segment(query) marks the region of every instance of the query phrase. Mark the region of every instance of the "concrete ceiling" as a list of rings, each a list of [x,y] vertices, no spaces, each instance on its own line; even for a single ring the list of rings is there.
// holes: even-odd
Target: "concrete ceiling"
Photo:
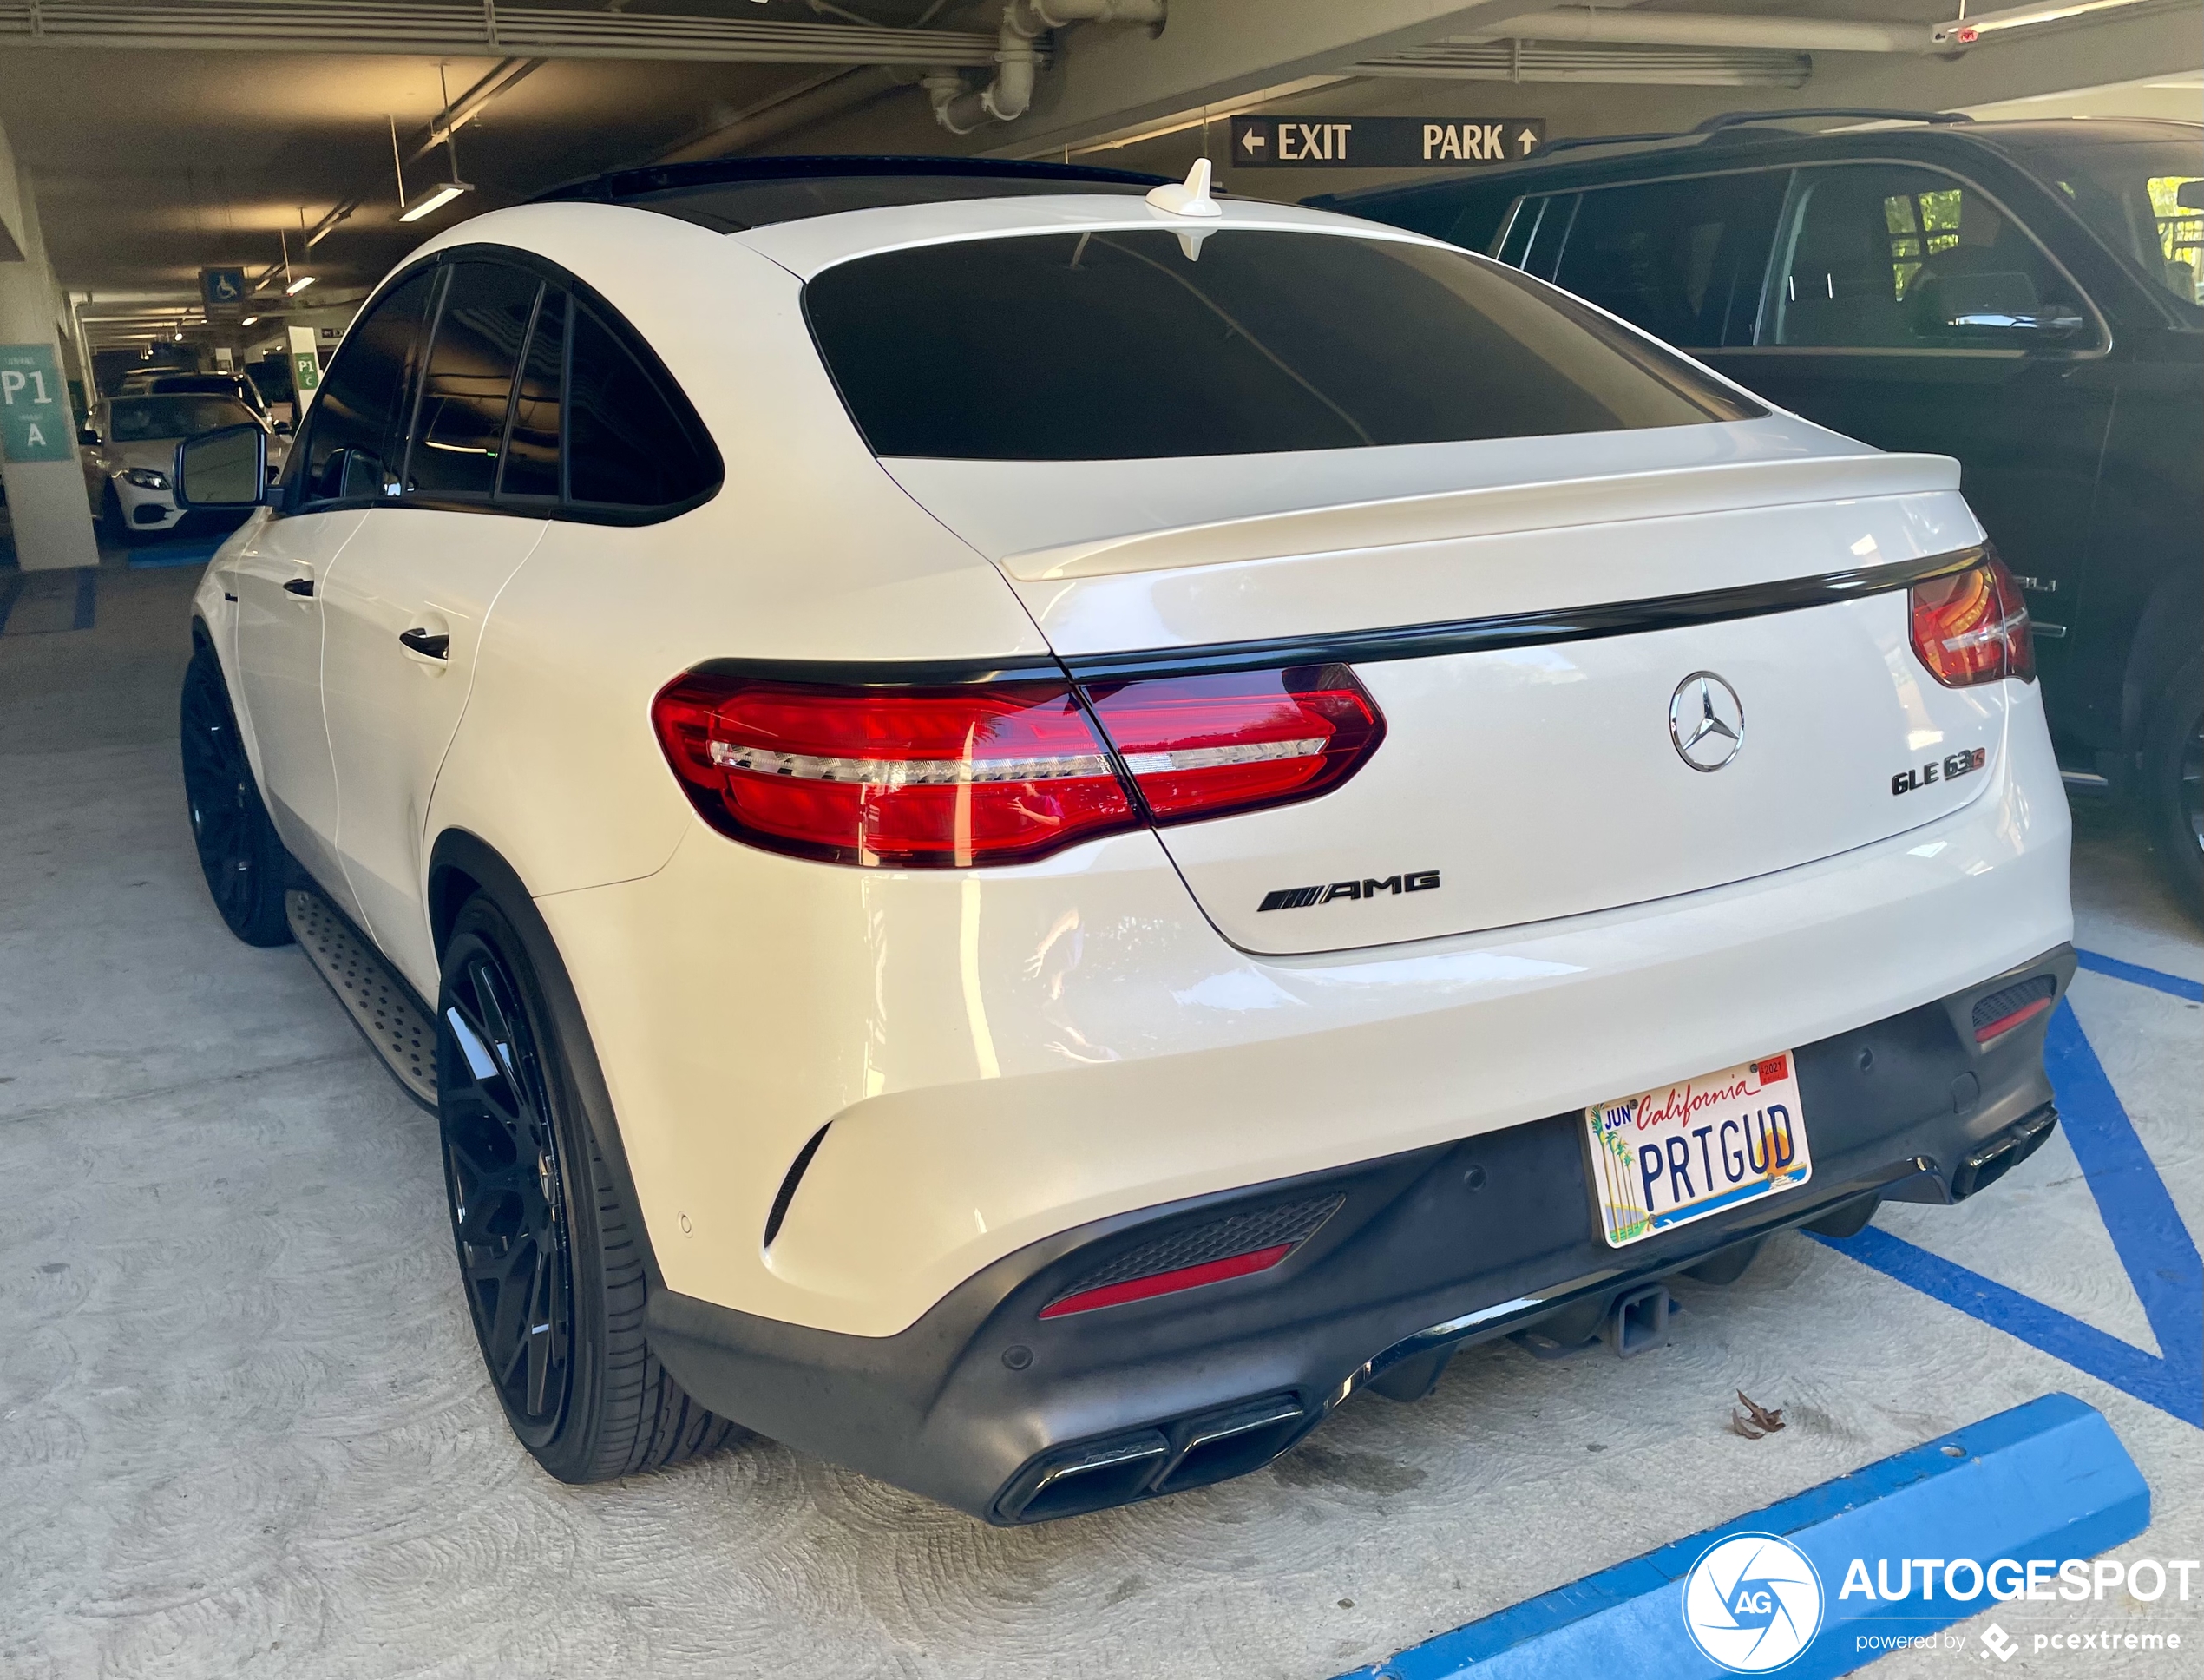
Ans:
[[[52,264],[63,287],[98,297],[189,293],[202,264],[276,269],[287,235],[295,271],[316,273],[315,301],[357,297],[423,236],[466,213],[513,201],[571,177],[666,154],[723,154],[735,150],[962,152],[1057,156],[1177,171],[1206,147],[1233,189],[1282,198],[1375,182],[1378,174],[1229,170],[1223,115],[1263,106],[1316,114],[1541,115],[1555,135],[1683,125],[1724,108],[1844,104],[1978,107],[2204,69],[2200,0],[2154,0],[1984,39],[1965,56],[1814,52],[1796,86],[1619,86],[1365,76],[1354,66],[1450,38],[1504,33],[1511,16],[1548,11],[1556,0],[1173,0],[1164,33],[1087,25],[1061,33],[1028,116],[958,139],[938,128],[915,86],[917,69],[558,57],[544,60],[458,132],[459,168],[479,191],[412,227],[397,224],[390,119],[410,157],[444,108],[436,56],[38,46],[0,39],[0,119],[35,188]],[[860,18],[882,25],[993,32],[1000,0],[566,0],[567,11],[666,14],[809,26]],[[1949,21],[1953,0],[1655,0],[1644,11],[1728,12],[1744,28],[1775,16],[1923,25]],[[489,56],[443,60],[444,87],[455,101],[501,64]],[[355,198],[358,207],[302,257],[298,232]],[[415,188],[448,167],[442,150],[406,167]],[[1971,0],[1977,16],[2016,0]],[[452,16],[482,16],[471,0]]]

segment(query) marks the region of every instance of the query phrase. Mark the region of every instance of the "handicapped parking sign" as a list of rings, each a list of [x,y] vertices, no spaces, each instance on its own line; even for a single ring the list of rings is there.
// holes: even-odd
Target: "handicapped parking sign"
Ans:
[[[246,293],[245,270],[241,267],[204,267],[199,272],[203,301],[211,309],[224,309],[241,306]]]
[[[51,344],[0,345],[0,453],[10,464],[68,461],[75,457],[76,443],[64,388]]]

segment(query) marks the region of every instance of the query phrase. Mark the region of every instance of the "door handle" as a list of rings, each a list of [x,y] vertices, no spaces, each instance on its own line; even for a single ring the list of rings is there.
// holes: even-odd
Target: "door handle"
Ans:
[[[300,597],[312,597],[315,594],[315,582],[311,577],[288,579],[281,585],[285,591]]]
[[[399,633],[398,640],[409,650],[429,659],[447,660],[449,655],[449,635],[435,633],[421,627],[411,627]]]

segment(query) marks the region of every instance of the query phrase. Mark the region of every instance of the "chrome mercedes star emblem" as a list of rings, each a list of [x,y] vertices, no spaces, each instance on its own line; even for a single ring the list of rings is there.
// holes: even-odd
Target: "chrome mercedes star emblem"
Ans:
[[[1717,673],[1699,670],[1684,678],[1674,692],[1669,709],[1669,730],[1675,748],[1685,764],[1696,771],[1710,773],[1727,765],[1741,749],[1745,724],[1742,705],[1733,687]]]

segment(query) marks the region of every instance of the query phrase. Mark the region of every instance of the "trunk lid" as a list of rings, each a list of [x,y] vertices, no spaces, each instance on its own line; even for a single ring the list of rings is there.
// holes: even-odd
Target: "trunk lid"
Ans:
[[[1090,686],[1192,663],[1348,663],[1385,714],[1385,741],[1349,781],[1305,803],[1162,828],[1162,841],[1206,915],[1236,944],[1263,954],[1313,953],[1539,922],[1718,886],[1840,853],[1933,820],[1974,797],[2004,742],[2003,685],[1944,689],[1911,651],[1908,596],[1886,570],[1980,541],[1947,458],[1881,455],[1781,415],[1762,421],[1627,433],[1262,456],[1066,463],[889,460],[883,463],[921,503],[998,564],[1061,658]],[[1847,587],[1803,592],[1769,587],[1863,573]]]

